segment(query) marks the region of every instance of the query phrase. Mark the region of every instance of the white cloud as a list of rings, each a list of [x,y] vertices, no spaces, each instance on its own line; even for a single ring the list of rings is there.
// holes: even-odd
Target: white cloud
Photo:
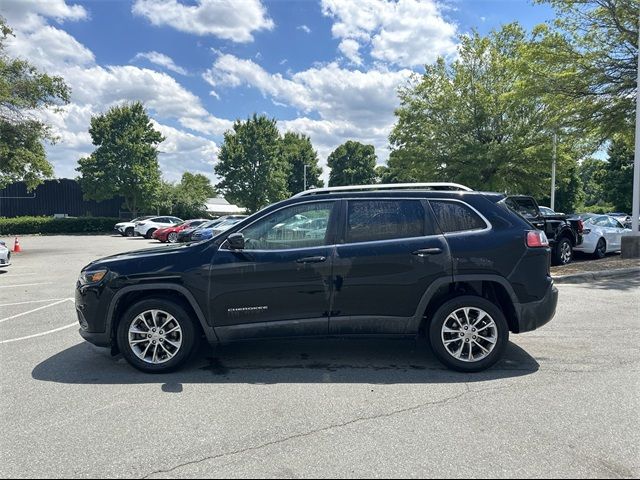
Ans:
[[[134,14],[147,18],[153,25],[160,26],[167,25],[183,32],[204,36],[212,35],[222,39],[231,40],[235,42],[244,43],[253,41],[253,32],[264,30],[271,30],[275,27],[273,20],[269,18],[266,9],[260,0],[198,0],[196,5],[188,5],[175,0],[136,0],[132,8]]]
[[[75,21],[88,18],[88,12],[80,5],[68,4],[63,0],[3,0],[0,4],[0,14],[5,17],[12,28],[24,30],[31,30],[42,25],[42,17],[47,17],[55,20],[60,23],[68,20]]]
[[[165,68],[181,75],[187,75],[187,71],[183,68],[175,64],[172,58],[164,54],[154,51],[148,52],[141,52],[137,54],[133,59],[133,61],[145,59],[154,64]]]
[[[362,59],[359,53],[360,45],[356,40],[352,39],[345,39],[340,43],[339,48],[343,55],[352,62],[357,65],[362,65]]]
[[[308,34],[310,34],[312,31],[308,26],[303,24],[303,25],[298,26],[297,29],[302,31]]]
[[[263,95],[296,108],[305,113],[317,112],[323,120],[342,120],[359,123],[361,122],[376,126],[389,124],[393,119],[393,113],[398,104],[397,95],[397,88],[406,82],[413,73],[409,70],[394,71],[378,70],[362,71],[344,69],[333,63],[299,72],[288,78],[279,73],[271,74],[253,61],[240,59],[232,55],[221,55],[210,69],[202,77],[215,88],[247,85],[259,89]]]
[[[332,30],[334,37],[341,39],[340,49],[347,58],[354,61],[347,53],[356,51],[354,41],[361,47],[368,46],[372,57],[377,60],[405,67],[413,67],[433,62],[438,56],[456,54],[456,26],[448,21],[442,16],[441,9],[435,0],[360,0],[356,2],[349,0],[322,0],[323,13],[335,20]],[[345,44],[346,39],[351,42]]]

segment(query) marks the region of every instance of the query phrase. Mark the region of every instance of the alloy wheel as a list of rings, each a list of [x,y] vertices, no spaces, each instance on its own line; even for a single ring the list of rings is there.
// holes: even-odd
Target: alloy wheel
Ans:
[[[572,255],[571,245],[566,241],[561,244],[561,250],[560,254],[561,262],[563,265],[568,263],[571,261]]]
[[[182,328],[174,316],[162,310],[148,310],[138,315],[132,322],[129,328],[128,335],[129,346],[132,352],[141,360],[146,363],[155,365],[164,364],[176,356],[182,347],[183,335]]]
[[[174,232],[173,232],[168,235],[168,241],[171,243],[176,243],[178,239],[178,234]]]
[[[456,310],[447,317],[441,329],[441,338],[446,351],[455,359],[465,362],[478,362],[489,356],[494,349],[498,341],[498,328],[492,317],[485,311],[476,307],[464,307]]]

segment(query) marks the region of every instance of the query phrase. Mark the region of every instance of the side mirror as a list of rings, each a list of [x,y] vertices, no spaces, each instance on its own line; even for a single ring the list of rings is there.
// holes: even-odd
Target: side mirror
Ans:
[[[228,245],[231,250],[243,250],[245,247],[245,239],[243,233],[232,233],[227,239]]]

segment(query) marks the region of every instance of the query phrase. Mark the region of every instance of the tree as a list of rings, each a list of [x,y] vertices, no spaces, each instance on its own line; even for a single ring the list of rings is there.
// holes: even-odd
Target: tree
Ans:
[[[92,142],[97,148],[90,156],[79,160],[79,166],[76,170],[82,175],[79,179],[86,199],[101,201],[120,196],[124,198],[126,208],[135,216],[140,208],[150,206],[156,198],[161,184],[161,177],[158,159],[158,146],[165,138],[155,129],[141,102],[112,107],[107,113],[92,117],[89,132],[92,138]]]
[[[284,161],[288,166],[288,170],[287,191],[292,195],[303,191],[305,186],[305,164],[306,166],[306,184],[307,188],[324,186],[321,178],[322,170],[318,163],[318,156],[312,145],[309,137],[304,135],[290,132],[286,132],[281,142],[281,148],[280,153]]]
[[[560,130],[542,94],[533,95],[528,85],[527,49],[529,45],[527,35],[518,24],[509,24],[483,38],[477,33],[461,37],[458,59],[449,64],[442,58],[427,67],[425,73],[399,92],[401,104],[396,112],[397,122],[390,136],[392,150],[387,175],[398,181],[449,181],[465,184],[474,189],[527,194],[539,197],[549,196],[553,132]],[[572,168],[587,148],[580,137],[569,131],[560,131],[558,150],[558,176]]]
[[[225,132],[219,155],[219,161],[215,167],[215,173],[222,179],[215,187],[230,201],[246,208],[251,214],[269,204],[287,198],[287,166],[279,155],[280,137],[275,120],[255,114],[245,122],[239,120],[234,123],[232,130]]]
[[[0,188],[17,181],[24,181],[30,191],[44,180],[53,176],[54,172],[52,165],[47,161],[43,140],[54,141],[55,137],[48,126],[38,119],[37,113],[48,108],[59,106],[69,102],[69,89],[61,77],[50,76],[39,71],[27,61],[9,57],[5,51],[5,41],[14,33],[0,16]]]
[[[328,158],[328,165],[331,170],[329,181],[329,186],[363,185],[375,183],[377,178],[376,171],[376,158],[375,149],[373,145],[365,145],[359,142],[353,141],[347,141],[332,152]]]
[[[611,139],[616,134],[633,130],[638,59],[638,40],[640,0],[535,0],[539,3],[549,3],[556,9],[558,17],[552,26],[541,26],[536,29],[534,40],[529,56],[529,65],[532,78],[531,85],[551,96],[565,125],[587,134],[594,134],[599,142]]]
[[[606,201],[602,184],[602,178],[605,173],[607,166],[607,161],[592,158],[587,158],[579,165],[578,173],[584,193],[584,207],[587,208],[594,206],[606,206]]]
[[[202,174],[193,174],[189,172],[185,172],[182,177],[181,181],[175,188],[175,205],[173,209],[173,213],[178,216],[185,219],[202,217],[206,215],[206,201],[210,198],[214,197],[216,193],[209,178]]]
[[[629,213],[632,209],[633,185],[634,151],[633,144],[625,138],[620,137],[616,137],[611,143],[608,150],[608,161],[601,178],[603,192],[606,200],[613,204],[616,210]]]

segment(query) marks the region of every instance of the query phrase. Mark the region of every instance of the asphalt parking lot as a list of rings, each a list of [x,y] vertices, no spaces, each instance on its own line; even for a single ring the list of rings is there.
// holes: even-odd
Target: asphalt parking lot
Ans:
[[[134,371],[120,358],[84,343],[78,335],[72,299],[79,269],[96,257],[159,244],[139,238],[79,237],[21,237],[22,253],[14,257],[14,265],[0,273],[0,416],[0,477],[283,477],[523,477],[640,477],[640,278],[611,279],[586,285],[560,285],[560,304],[555,320],[539,331],[513,337],[505,359],[489,371],[479,374],[459,374],[443,369],[420,340],[318,340],[246,342],[203,352],[185,371],[154,377]]]

